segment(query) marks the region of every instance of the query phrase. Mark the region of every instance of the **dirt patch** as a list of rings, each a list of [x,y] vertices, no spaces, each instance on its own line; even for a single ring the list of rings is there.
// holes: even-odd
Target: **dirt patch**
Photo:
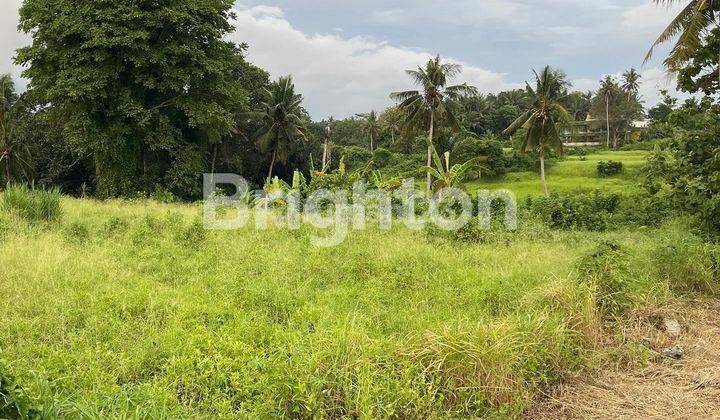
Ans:
[[[663,418],[720,419],[720,300],[696,300],[681,305],[639,314],[622,334],[632,342],[641,343],[649,348],[652,356],[649,364],[643,367],[604,370],[593,377],[576,378],[561,386],[532,412],[526,416],[531,419],[657,419]],[[676,338],[667,332],[666,320],[677,320],[683,330]],[[666,349],[680,350],[683,356],[679,361],[663,356]]]

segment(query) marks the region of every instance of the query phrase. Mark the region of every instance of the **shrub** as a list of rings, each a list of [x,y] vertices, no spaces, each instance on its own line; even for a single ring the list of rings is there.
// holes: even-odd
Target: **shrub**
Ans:
[[[597,167],[597,171],[600,176],[611,176],[619,174],[623,169],[623,163],[610,160],[611,161],[604,161],[598,162]]]
[[[393,154],[389,150],[380,147],[375,150],[373,157],[374,166],[377,168],[382,168],[390,164],[392,157],[393,159]]]
[[[495,177],[503,175],[507,172],[507,161],[501,143],[493,139],[478,139],[470,137],[464,139],[457,144],[454,149],[451,157],[454,163],[461,163],[479,157],[486,157],[487,161],[483,162],[484,169],[482,171],[482,176]]]
[[[61,213],[60,194],[59,189],[53,188],[48,190],[31,188],[25,185],[10,185],[2,195],[0,206],[4,211],[11,212],[15,212],[22,217],[31,222],[46,221],[51,221],[59,218]]]
[[[39,418],[41,413],[32,406],[32,402],[23,389],[17,382],[13,375],[9,371],[6,365],[0,362],[0,418],[5,419],[18,419]]]
[[[581,281],[589,281],[594,283],[597,288],[600,307],[603,314],[611,316],[621,315],[628,306],[632,303],[627,291],[630,283],[629,278],[630,269],[626,253],[618,243],[605,241],[598,244],[592,252],[579,260],[578,269],[581,276]]]
[[[348,170],[354,170],[359,169],[366,165],[371,161],[373,157],[371,152],[367,149],[363,147],[355,146],[349,146],[342,149],[341,153],[341,157],[344,158],[344,162]]]
[[[565,152],[567,156],[577,156],[584,157],[588,155],[588,149],[584,147],[577,147],[575,148],[566,148]]]
[[[687,131],[681,131],[673,139],[666,152],[654,153],[649,159],[646,171],[646,185],[651,193],[656,193],[661,189],[682,209],[698,217],[706,234],[720,239],[720,177],[720,160],[717,155],[720,148],[720,113],[716,107],[691,119]]]
[[[595,231],[602,231],[606,229],[611,215],[617,210],[621,197],[617,194],[610,194],[604,195],[597,191],[593,194],[563,195],[554,193],[547,197],[533,198],[527,197],[524,207],[525,212],[537,217],[551,228],[564,230],[579,229]]]

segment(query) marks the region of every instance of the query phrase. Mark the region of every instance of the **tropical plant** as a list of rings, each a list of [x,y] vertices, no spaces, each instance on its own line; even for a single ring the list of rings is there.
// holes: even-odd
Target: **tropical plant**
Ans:
[[[0,171],[3,175],[6,183],[12,183],[14,175],[20,174],[27,177],[31,166],[30,149],[18,133],[17,127],[23,110],[21,104],[15,91],[14,84],[10,75],[6,74],[0,77]]]
[[[461,65],[450,63],[442,63],[439,57],[427,61],[425,68],[420,67],[416,70],[407,70],[406,72],[421,90],[413,90],[391,93],[390,98],[399,102],[398,107],[406,113],[406,117],[403,126],[406,135],[410,136],[416,132],[427,130],[429,141],[427,159],[427,166],[432,167],[433,137],[436,126],[443,125],[456,132],[460,130],[458,122],[448,106],[450,101],[457,100],[464,96],[477,94],[476,88],[464,84],[448,86],[449,80],[459,75],[463,69]],[[429,197],[432,187],[432,175],[427,173],[427,193]]]
[[[462,185],[469,171],[480,164],[480,162],[486,161],[487,157],[477,157],[469,160],[462,164],[450,165],[450,152],[445,152],[441,159],[435,148],[428,140],[429,146],[433,157],[434,167],[430,166],[425,167],[424,170],[436,180],[431,183],[431,190],[436,193],[446,188],[457,187]]]
[[[534,90],[526,81],[526,89],[532,100],[532,106],[505,130],[508,135],[522,128],[526,131],[521,148],[524,153],[538,153],[540,160],[541,179],[545,195],[548,196],[548,190],[545,171],[545,154],[547,148],[552,148],[559,154],[563,154],[563,145],[558,124],[569,124],[572,118],[560,102],[567,96],[567,89],[569,85],[563,72],[547,66],[539,74],[533,70],[535,76],[536,86]]]
[[[617,149],[630,130],[632,122],[641,117],[643,113],[642,105],[637,95],[631,92],[626,92],[620,85],[610,78],[606,78],[603,82],[602,86],[591,107],[591,114],[596,115],[600,115],[604,114],[608,132],[607,135],[607,148],[612,144],[613,148]]]
[[[690,0],[685,7],[673,20],[655,41],[645,57],[645,63],[652,58],[656,47],[673,39],[678,38],[669,55],[664,62],[665,66],[672,71],[676,71],[689,61],[702,44],[703,33],[710,28],[717,25],[717,19],[720,12],[720,0]],[[678,0],[655,0],[655,4],[669,6],[680,1]]]
[[[363,132],[369,136],[370,144],[369,142],[371,154],[375,149],[375,143],[380,135],[380,123],[376,112],[373,109],[370,113],[362,114],[357,114],[357,116],[363,119]]]
[[[232,30],[232,1],[177,1],[165,2],[45,0],[25,0],[19,12],[19,29],[29,35],[32,44],[18,50],[16,62],[25,68],[23,75],[30,80],[29,89],[30,95],[46,112],[63,121],[63,137],[85,156],[92,155],[91,170],[96,192],[103,197],[153,192],[156,184],[163,184],[172,192],[184,198],[197,198],[202,194],[198,175],[206,170],[206,150],[232,132],[235,114],[245,110],[247,95],[241,84],[233,75],[233,67],[242,48],[225,38]]]
[[[332,130],[332,126],[334,119],[333,117],[330,117],[324,129],[324,138],[323,153],[322,162],[323,166],[324,166],[331,161],[331,152]]]
[[[604,98],[605,104],[606,123],[607,137],[606,147],[610,148],[610,135],[611,131],[609,111],[610,103],[610,99],[615,95],[618,90],[618,86],[613,77],[608,74],[602,81],[598,92],[598,96]]]
[[[623,79],[622,90],[627,94],[629,100],[633,97],[637,97],[639,90],[640,86],[639,82],[642,76],[633,68],[632,68],[623,74]]]
[[[271,84],[270,88],[265,90],[265,99],[262,105],[262,111],[249,114],[251,116],[260,118],[262,122],[260,129],[254,135],[258,148],[265,153],[271,153],[271,159],[267,179],[269,183],[272,179],[275,162],[287,163],[289,157],[295,151],[298,141],[306,140],[306,128],[302,116],[301,104],[303,99],[302,95],[296,94],[291,76],[286,76]]]

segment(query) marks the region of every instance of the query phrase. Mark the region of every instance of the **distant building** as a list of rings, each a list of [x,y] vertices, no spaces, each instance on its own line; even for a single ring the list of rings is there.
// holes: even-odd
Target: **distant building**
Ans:
[[[569,127],[564,129],[562,133],[563,143],[565,147],[582,147],[601,146],[607,144],[607,137],[606,122],[603,120],[595,119],[588,115],[586,121],[575,121],[571,123]],[[648,126],[648,121],[634,121],[631,125],[631,127],[625,134],[624,142],[635,142],[639,140],[643,130]]]
[[[568,147],[600,146],[606,143],[607,133],[605,126],[605,122],[601,120],[591,118],[588,114],[588,118],[584,121],[573,121],[569,127],[565,128],[562,134],[564,146]]]

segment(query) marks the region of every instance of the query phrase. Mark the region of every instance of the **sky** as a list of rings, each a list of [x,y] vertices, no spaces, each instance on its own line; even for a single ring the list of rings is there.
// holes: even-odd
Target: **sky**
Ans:
[[[644,76],[640,91],[648,107],[659,101],[658,89],[665,88],[673,92],[675,84],[662,68],[661,61],[668,48],[659,49],[654,60],[643,66],[643,58],[652,42],[678,11],[682,3],[669,9],[655,4],[652,0],[458,0],[451,1],[413,0],[369,0],[357,1],[325,0],[237,0],[235,6],[235,31],[227,39],[249,44],[248,57],[250,61],[268,70],[273,78],[289,74],[293,75],[297,90],[305,96],[305,106],[315,119],[342,118],[374,109],[379,111],[391,104],[388,93],[413,87],[403,71],[423,64],[430,57],[439,54],[445,59],[463,65],[464,71],[455,81],[470,83],[484,93],[493,93],[522,86],[532,75],[532,70],[548,65],[564,69],[576,90],[596,89],[600,79],[609,74],[620,76],[624,70],[634,67]],[[31,37],[17,32],[19,0],[0,0],[0,73],[12,73],[21,91],[28,84],[21,76],[21,69],[11,63],[15,49],[28,44]]]

